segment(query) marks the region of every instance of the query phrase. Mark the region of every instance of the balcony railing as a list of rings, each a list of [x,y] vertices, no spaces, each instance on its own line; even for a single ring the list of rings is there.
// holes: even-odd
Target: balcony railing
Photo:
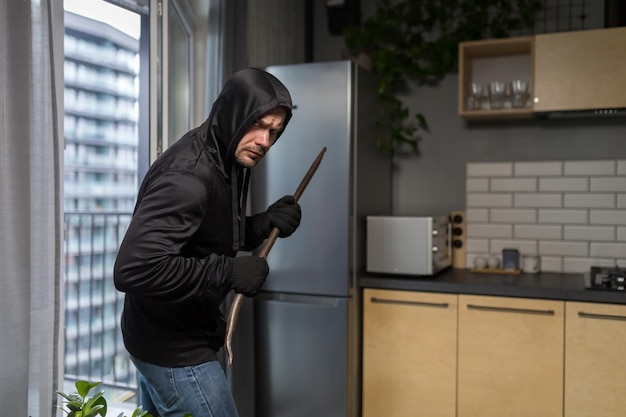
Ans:
[[[93,212],[65,212],[65,241],[64,245],[65,267],[65,380],[68,385],[79,379],[103,383],[108,389],[111,403],[123,403],[136,406],[138,402],[136,374],[135,369],[123,344],[119,322],[123,306],[123,294],[115,289],[113,281],[113,267],[119,246],[130,221],[131,213]]]

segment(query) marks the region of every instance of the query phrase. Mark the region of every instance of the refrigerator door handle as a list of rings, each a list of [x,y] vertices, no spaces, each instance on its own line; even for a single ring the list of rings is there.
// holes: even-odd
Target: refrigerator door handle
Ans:
[[[340,300],[346,299],[348,297],[322,296],[313,295],[315,296],[296,294],[275,293],[267,292],[261,292],[255,299],[284,304],[312,305],[317,306],[326,306],[330,308],[336,308]]]

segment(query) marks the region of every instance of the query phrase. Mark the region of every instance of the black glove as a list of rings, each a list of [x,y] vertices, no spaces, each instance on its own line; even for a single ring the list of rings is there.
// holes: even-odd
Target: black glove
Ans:
[[[277,227],[280,231],[279,236],[282,238],[287,237],[294,233],[301,221],[301,207],[295,200],[293,196],[289,195],[283,197],[268,207],[266,212],[254,216],[254,224],[255,234],[263,239],[268,237],[273,227]]]
[[[269,267],[265,258],[254,256],[233,257],[232,272],[230,278],[230,286],[237,293],[241,293],[248,297],[252,297],[258,294],[264,283],[269,272]]]

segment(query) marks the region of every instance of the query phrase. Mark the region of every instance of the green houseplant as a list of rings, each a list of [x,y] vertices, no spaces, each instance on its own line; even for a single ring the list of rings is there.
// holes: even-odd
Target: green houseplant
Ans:
[[[407,151],[419,154],[418,145],[422,131],[429,129],[424,115],[419,112],[412,114],[397,95],[408,92],[410,81],[418,85],[435,84],[446,74],[456,71],[458,67],[458,44],[463,41],[507,37],[514,31],[519,32],[533,28],[535,15],[541,8],[541,2],[534,0],[408,0],[402,1],[378,0],[375,14],[363,21],[361,25],[348,27],[344,32],[344,41],[349,52],[355,56],[364,54],[370,57],[373,72],[376,78],[379,97],[383,106],[383,113],[377,124],[387,129],[389,135],[379,140],[378,147],[394,154],[399,151]]]
[[[91,382],[80,380],[75,383],[77,393],[70,394],[59,392],[57,393],[66,400],[61,408],[69,417],[94,417],[99,416],[106,417],[107,411],[107,402],[104,396],[104,391],[100,391],[89,397],[90,392],[101,384],[100,382]],[[154,417],[139,407],[133,411],[131,417]],[[191,413],[187,413],[182,417],[193,417]],[[124,417],[122,413],[117,417]]]
[[[74,383],[78,393],[70,394],[59,392],[57,393],[65,399],[64,405],[61,409],[66,413],[68,417],[87,417],[106,416],[107,412],[107,403],[104,397],[104,391],[100,391],[89,397],[89,393],[101,383],[99,382],[91,382],[80,380]],[[133,412],[132,417],[153,417],[146,411],[142,411],[140,406]],[[117,417],[123,417],[122,413]]]

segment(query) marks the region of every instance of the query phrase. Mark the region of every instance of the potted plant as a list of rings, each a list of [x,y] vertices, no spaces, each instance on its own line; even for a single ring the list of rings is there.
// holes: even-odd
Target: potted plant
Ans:
[[[107,402],[104,396],[104,391],[100,391],[89,397],[89,393],[95,388],[101,384],[100,382],[91,382],[80,380],[74,383],[78,393],[70,394],[59,392],[57,393],[65,399],[64,403],[61,409],[66,413],[68,417],[94,417],[99,416],[106,417],[107,411]],[[139,406],[133,412],[131,417],[154,417]],[[187,413],[182,417],[193,417],[191,413]],[[124,417],[122,412],[118,417]]]

